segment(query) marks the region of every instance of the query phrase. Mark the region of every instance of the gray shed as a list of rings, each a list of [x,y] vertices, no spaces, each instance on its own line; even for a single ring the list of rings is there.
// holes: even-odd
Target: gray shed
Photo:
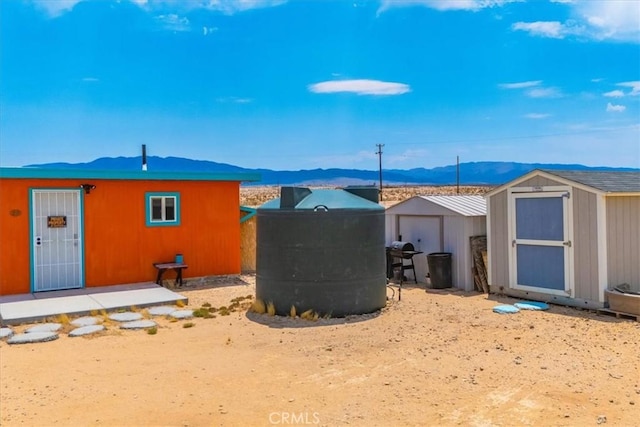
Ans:
[[[605,291],[626,282],[637,289],[640,284],[640,172],[559,171],[535,170],[487,193],[488,277],[491,292],[570,305],[597,309],[605,306]]]
[[[486,235],[486,202],[483,196],[469,195],[436,195],[434,196],[416,196],[385,209],[385,229],[387,247],[393,241],[403,241],[412,243],[416,250],[425,252],[413,257],[417,281],[425,283],[428,271],[427,254],[435,252],[450,252],[452,256],[452,286],[469,291],[474,289],[470,240],[470,236]]]

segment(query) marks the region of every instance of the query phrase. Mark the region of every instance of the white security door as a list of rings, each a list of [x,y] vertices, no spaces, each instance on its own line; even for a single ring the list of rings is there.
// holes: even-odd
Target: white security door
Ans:
[[[571,286],[570,265],[571,238],[568,220],[569,192],[537,192],[512,194],[512,207],[514,214],[511,230],[512,238],[511,263],[512,275],[512,286],[521,289],[563,295],[570,293]]]
[[[80,190],[32,190],[32,266],[33,292],[79,288],[83,287],[82,238],[82,216],[80,198]]]

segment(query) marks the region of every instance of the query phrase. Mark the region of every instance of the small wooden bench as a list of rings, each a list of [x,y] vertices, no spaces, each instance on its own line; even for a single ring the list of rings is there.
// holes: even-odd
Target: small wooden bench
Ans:
[[[169,262],[164,262],[162,263],[154,263],[153,266],[158,270],[156,280],[156,284],[162,285],[162,277],[165,271],[173,269],[177,273],[175,284],[177,286],[183,286],[182,270],[188,268],[188,265],[183,263]]]

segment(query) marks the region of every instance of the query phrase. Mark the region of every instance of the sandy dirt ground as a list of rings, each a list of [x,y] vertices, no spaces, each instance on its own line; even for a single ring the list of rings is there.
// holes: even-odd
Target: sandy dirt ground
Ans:
[[[0,344],[0,425],[5,426],[164,426],[262,426],[275,425],[428,426],[432,425],[509,426],[533,425],[580,426],[603,424],[619,426],[640,426],[640,322],[553,305],[547,312],[522,311],[511,316],[492,313],[492,306],[516,301],[508,298],[450,290],[428,290],[411,284],[403,289],[401,302],[396,290],[388,290],[389,304],[379,313],[343,319],[306,320],[259,315],[240,308],[229,315],[172,322],[165,318],[158,319],[160,326],[154,336],[144,331],[124,331],[109,323],[107,331],[96,336],[71,338],[63,334],[56,342],[22,345]],[[240,275],[187,283],[180,292],[189,298],[189,308],[199,308],[206,302],[217,308],[230,305],[232,299],[254,294],[255,275]]]

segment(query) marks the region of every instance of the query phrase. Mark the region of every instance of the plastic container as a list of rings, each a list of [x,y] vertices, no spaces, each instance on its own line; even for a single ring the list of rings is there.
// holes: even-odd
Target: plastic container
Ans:
[[[427,255],[427,261],[431,285],[432,288],[439,289],[448,288],[452,287],[452,254],[447,252],[438,252],[436,253],[431,253]]]

